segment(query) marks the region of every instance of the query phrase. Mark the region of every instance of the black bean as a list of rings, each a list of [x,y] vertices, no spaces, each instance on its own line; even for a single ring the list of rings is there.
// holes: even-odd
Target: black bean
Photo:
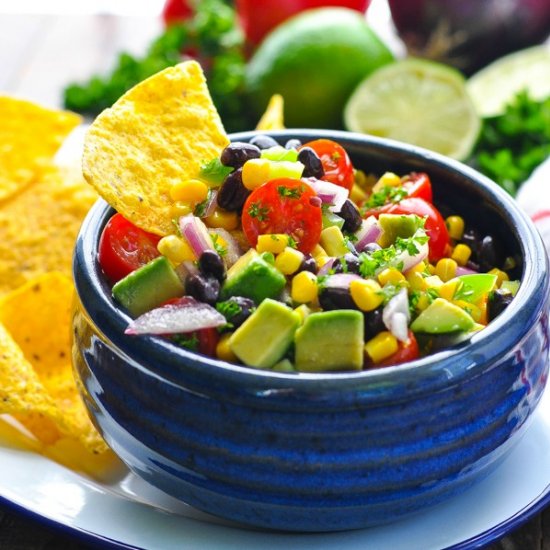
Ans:
[[[226,276],[226,272],[224,263],[220,255],[213,250],[205,250],[199,258],[198,263],[199,269],[204,276],[212,276],[220,282],[223,282]]]
[[[497,266],[497,254],[493,238],[489,234],[482,239],[479,247],[478,256],[478,261],[481,271],[485,272]]]
[[[248,160],[258,158],[260,157],[261,153],[259,148],[253,144],[241,142],[235,142],[229,144],[222,152],[220,156],[221,163],[226,166],[237,168],[240,168]]]
[[[477,261],[478,250],[480,241],[480,237],[478,233],[473,229],[469,229],[464,232],[461,241],[462,243],[467,245],[472,251],[472,255],[471,257],[472,261]]]
[[[298,149],[302,144],[300,140],[296,139],[291,139],[287,141],[285,145],[285,149]]]
[[[498,289],[493,292],[489,298],[487,306],[488,320],[491,321],[506,309],[513,299],[513,297],[510,292]]]
[[[336,287],[324,287],[319,294],[319,302],[323,310],[352,309],[359,309],[352,298],[348,288]]]
[[[312,149],[308,147],[305,147],[299,150],[298,156],[298,160],[304,165],[303,177],[314,177],[318,179],[322,178],[324,175],[324,170],[320,159],[316,152]]]
[[[347,273],[360,274],[360,263],[358,257],[351,253],[347,253],[342,257],[335,259],[331,267],[334,273]]]
[[[201,302],[213,305],[217,302],[220,291],[220,284],[218,280],[213,277],[208,276],[204,276],[201,274],[195,274],[187,277],[185,281],[185,287],[186,293]]]
[[[251,192],[246,188],[242,182],[242,169],[239,168],[227,176],[220,188],[217,197],[217,202],[220,207],[228,211],[239,212],[241,211],[247,198]]]
[[[260,134],[255,136],[250,140],[250,144],[254,145],[262,150],[270,148],[279,145],[276,140],[275,140],[269,136]]]
[[[376,336],[381,331],[387,330],[383,322],[382,316],[383,310],[383,306],[368,312],[364,312],[364,335],[365,341],[369,340]]]
[[[225,303],[235,304],[239,308],[235,308],[236,312],[232,314],[225,314],[227,321],[233,325],[233,329],[235,329],[242,325],[247,318],[251,315],[256,306],[253,300],[240,296],[232,296]]]
[[[351,233],[355,233],[361,226],[362,222],[362,218],[359,211],[353,202],[348,198],[344,203],[341,209],[337,214],[344,219],[344,224],[341,230]]]
[[[366,244],[362,251],[368,254],[370,254],[376,251],[381,249],[381,247],[378,243],[374,242],[373,242]]]
[[[318,269],[317,268],[317,264],[315,260],[311,255],[308,255],[304,257],[298,270],[298,272],[304,271],[308,271],[314,274],[317,274]]]

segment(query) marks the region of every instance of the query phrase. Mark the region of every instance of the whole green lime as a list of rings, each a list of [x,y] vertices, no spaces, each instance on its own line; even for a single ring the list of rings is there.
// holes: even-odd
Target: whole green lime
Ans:
[[[258,118],[265,109],[271,96],[276,93],[283,95],[285,126],[311,128],[341,128],[343,124],[343,111],[347,100],[359,82],[376,69],[394,60],[393,54],[366,23],[364,16],[355,11],[343,8],[321,8],[306,11],[288,20],[276,28],[263,42],[249,62],[246,75],[246,83],[254,116]]]

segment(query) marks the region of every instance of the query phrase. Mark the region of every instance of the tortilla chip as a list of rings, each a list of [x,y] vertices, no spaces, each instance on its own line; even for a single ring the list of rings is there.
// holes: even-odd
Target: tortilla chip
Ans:
[[[10,291],[39,275],[49,271],[60,271],[69,276],[71,275],[73,249],[77,234],[83,219],[98,196],[79,174],[69,168],[58,168],[51,165],[40,181],[28,186],[19,193],[0,203],[0,294]]]
[[[198,62],[188,61],[161,71],[132,88],[117,101],[112,108],[105,110],[93,123],[87,133],[84,146],[83,165],[84,176],[103,198],[125,217],[144,230],[160,235],[174,233],[171,211],[173,203],[168,193],[174,183],[198,176],[202,163],[218,156],[229,141],[208,91],[203,73]]]
[[[282,95],[278,94],[274,94],[270,99],[267,108],[257,125],[256,129],[260,131],[276,130],[285,128],[284,123],[284,100]]]
[[[0,348],[2,352],[0,359],[0,413],[12,414],[42,442],[49,445],[53,444],[63,435],[77,439],[91,452],[102,453],[108,448],[91,422],[78,392],[72,371],[70,334],[74,288],[70,278],[61,273],[51,272],[38,277],[0,299]]]
[[[22,189],[30,183],[41,177],[44,168],[48,166],[57,150],[71,131],[81,123],[81,116],[70,112],[48,109],[27,101],[6,96],[0,96],[0,175],[0,200],[7,198]]]

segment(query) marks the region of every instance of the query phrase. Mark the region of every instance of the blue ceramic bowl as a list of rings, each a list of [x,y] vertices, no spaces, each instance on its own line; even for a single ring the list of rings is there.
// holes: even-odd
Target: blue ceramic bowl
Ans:
[[[549,283],[547,258],[538,234],[511,198],[490,181],[461,164],[413,147],[359,135],[318,131],[289,131],[272,133],[283,142],[291,138],[327,137],[338,140],[350,153],[355,165],[369,171],[428,171],[434,185],[436,203],[446,203],[482,229],[490,231],[518,261],[521,287],[510,307],[468,343],[401,366],[356,373],[324,374],[291,374],[259,371],[192,354],[158,337],[134,337],[123,335],[129,318],[114,302],[96,259],[100,231],[114,211],[100,201],[85,220],[76,247],[74,271],[80,306],[74,318],[74,364],[90,414],[109,445],[136,474],[168,493],[206,512],[253,526],[296,531],[330,531],[364,527],[392,521],[435,504],[462,491],[491,472],[520,439],[545,387],[548,370],[549,326]],[[254,134],[239,134],[233,139],[246,140]]]

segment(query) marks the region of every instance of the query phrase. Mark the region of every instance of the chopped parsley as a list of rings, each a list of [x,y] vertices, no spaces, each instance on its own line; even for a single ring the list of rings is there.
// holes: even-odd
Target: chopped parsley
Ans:
[[[211,236],[215,251],[222,257],[226,255],[227,253],[227,248],[222,245],[219,241],[220,240],[220,236],[216,233],[212,233]]]
[[[260,202],[254,202],[249,206],[248,213],[252,218],[256,218],[259,222],[265,221],[268,217],[269,211],[269,207],[262,206]]]
[[[198,351],[199,347],[199,341],[198,337],[195,332],[191,334],[177,334],[172,336],[172,341],[177,345],[191,351]]]
[[[221,185],[225,179],[233,170],[233,168],[223,165],[218,157],[213,159],[202,164],[200,169],[199,176],[213,186],[217,187]]]
[[[277,191],[280,196],[285,198],[298,199],[301,197],[305,189],[304,186],[294,187],[296,188],[291,188],[284,186],[278,186]]]
[[[408,196],[408,192],[401,186],[392,186],[386,185],[379,191],[371,194],[368,200],[364,204],[362,208],[364,211],[383,206],[389,203],[398,203],[406,197]]]
[[[225,301],[216,303],[216,310],[220,313],[229,321],[235,316],[241,313],[242,309],[240,305],[234,301],[230,300]]]

